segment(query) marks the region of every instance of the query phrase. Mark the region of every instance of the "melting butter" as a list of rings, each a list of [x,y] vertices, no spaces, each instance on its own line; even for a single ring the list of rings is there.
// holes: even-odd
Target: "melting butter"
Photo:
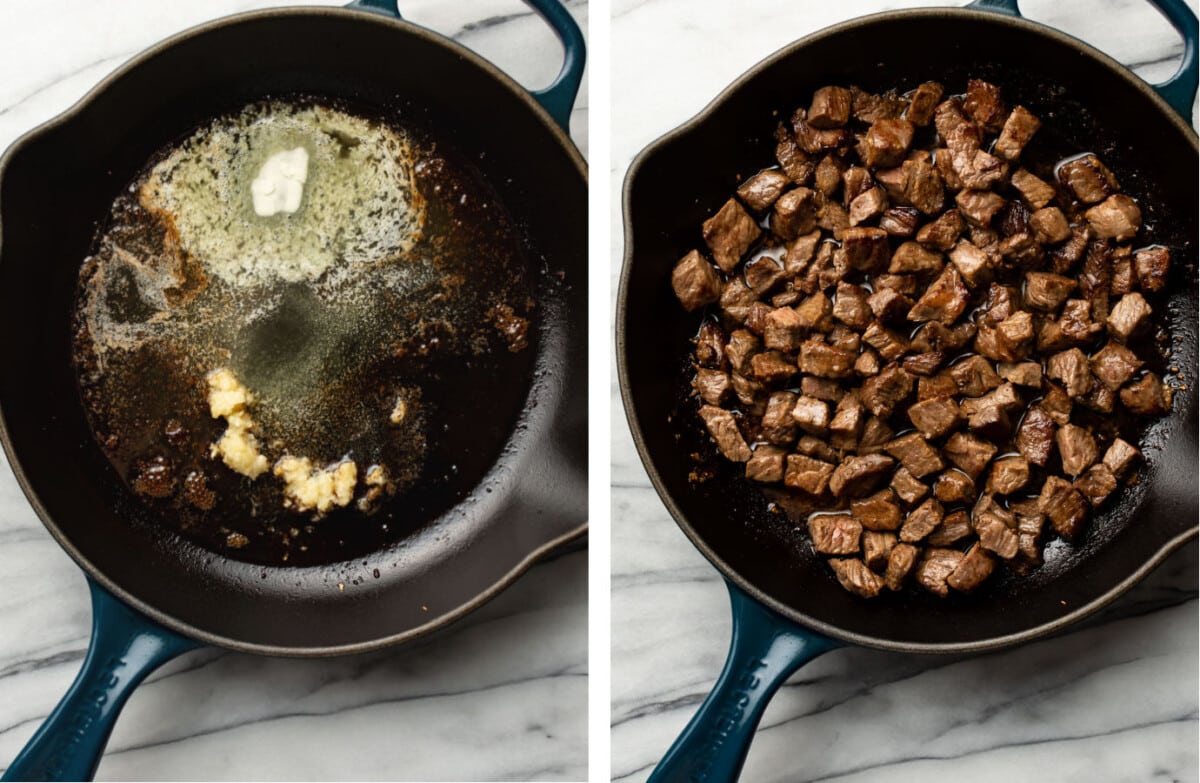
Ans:
[[[293,149],[272,154],[260,168],[251,186],[254,212],[261,217],[269,217],[280,213],[293,214],[299,209],[303,197],[304,187],[308,174],[309,154],[302,145]]]

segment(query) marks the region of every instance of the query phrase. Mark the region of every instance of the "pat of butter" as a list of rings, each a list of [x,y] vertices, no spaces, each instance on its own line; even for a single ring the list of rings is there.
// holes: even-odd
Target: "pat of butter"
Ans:
[[[254,210],[258,216],[267,217],[283,212],[290,214],[298,210],[302,201],[304,185],[307,178],[309,156],[307,150],[302,146],[295,149],[273,153],[261,167],[251,186]]]

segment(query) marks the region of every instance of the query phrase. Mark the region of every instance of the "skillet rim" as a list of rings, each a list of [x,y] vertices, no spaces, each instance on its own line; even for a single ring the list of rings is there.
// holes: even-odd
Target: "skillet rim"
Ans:
[[[854,18],[822,28],[781,47],[743,72],[694,116],[651,142],[631,162],[622,185],[622,226],[624,233],[624,249],[616,309],[616,360],[623,410],[637,453],[658,496],[678,526],[694,546],[727,581],[772,610],[802,626],[850,644],[893,651],[930,654],[945,654],[996,650],[1048,636],[1091,615],[1116,600],[1185,543],[1200,536],[1200,523],[1163,542],[1156,552],[1109,590],[1065,615],[1018,632],[966,642],[935,643],[895,641],[845,630],[800,612],[760,590],[733,568],[699,536],[667,489],[652,458],[636,414],[636,407],[629,379],[626,325],[631,272],[635,254],[631,201],[639,174],[647,162],[662,150],[700,128],[730,98],[765,71],[822,38],[842,34],[859,27],[884,24],[901,19],[958,17],[988,24],[1004,25],[1072,47],[1091,58],[1093,68],[1101,66],[1142,93],[1199,151],[1197,131],[1146,82],[1126,66],[1086,42],[1038,22],[995,12],[959,7],[892,10]]]
[[[122,588],[88,560],[59,527],[35,493],[11,441],[4,402],[0,398],[0,443],[10,468],[24,496],[47,531],[89,579],[101,585],[111,595],[167,629],[203,643],[239,652],[276,657],[315,658],[365,653],[419,639],[452,624],[500,594],[537,563],[572,543],[587,538],[589,523],[586,513],[581,523],[531,549],[501,577],[471,598],[422,624],[403,631],[359,642],[324,646],[294,646],[248,643],[225,635],[206,631],[152,606]],[[68,108],[17,137],[0,156],[0,183],[13,160],[17,159],[30,144],[54,130],[71,124],[89,105],[102,100],[108,88],[169,49],[195,37],[242,24],[285,17],[341,17],[392,29],[393,34],[418,38],[447,49],[483,72],[520,101],[534,115],[569,159],[586,188],[588,180],[588,165],[566,130],[560,127],[529,92],[498,66],[449,37],[409,21],[358,8],[339,6],[288,6],[231,14],[186,28],[138,52],[99,81]],[[0,203],[0,257],[3,249],[3,209]]]

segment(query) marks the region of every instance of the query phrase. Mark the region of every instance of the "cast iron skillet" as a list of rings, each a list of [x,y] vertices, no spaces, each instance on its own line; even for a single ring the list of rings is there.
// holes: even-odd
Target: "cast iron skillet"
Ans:
[[[133,688],[160,663],[202,643],[267,655],[315,656],[360,652],[413,639],[453,621],[494,596],[550,550],[582,537],[586,529],[586,165],[564,131],[585,61],[582,33],[558,0],[526,0],[554,29],[565,49],[565,64],[552,86],[531,95],[484,59],[442,37],[400,19],[393,0],[363,0],[348,8],[295,8],[242,14],[194,28],[150,49],[109,77],[72,109],[17,141],[0,162],[0,377],[0,438],[19,483],[48,530],[90,577],[94,610],[92,642],[81,673],[62,702],[5,774],[7,779],[79,779],[92,775],[118,712]],[[120,510],[131,498],[101,455],[87,427],[71,367],[69,324],[77,271],[112,200],[153,152],[212,117],[273,93],[327,95],[361,105],[417,112],[459,149],[479,152],[485,174],[531,239],[547,271],[540,286],[535,375],[521,417],[500,457],[474,492],[419,532],[383,551],[326,568],[255,567],[206,552],[155,525],[131,524]]]
[[[1020,18],[1014,0],[994,0],[964,9],[920,9],[874,15],[828,28],[782,49],[739,78],[694,119],[648,147],[631,166],[624,187],[626,253],[618,299],[617,344],[621,391],[632,435],[651,480],[681,529],[728,580],[733,606],[733,637],[727,664],[709,697],[651,777],[657,781],[736,779],[761,714],[774,690],[803,663],[843,643],[914,652],[980,652],[1039,638],[1064,627],[1115,599],[1197,531],[1197,423],[1196,136],[1181,114],[1189,115],[1197,84],[1197,20],[1181,0],[1152,0],[1186,39],[1184,62],[1177,75],[1162,85],[1148,86],[1111,58],[1066,35]],[[1171,415],[1153,425],[1143,444],[1147,461],[1140,484],[1123,495],[1119,504],[1094,518],[1084,539],[1073,546],[1051,545],[1045,566],[1029,578],[1000,579],[972,597],[895,596],[866,603],[843,590],[792,524],[766,511],[766,502],[731,463],[715,459],[716,478],[693,486],[688,477],[695,465],[691,453],[714,454],[687,397],[688,357],[700,316],[685,316],[673,296],[668,277],[675,261],[699,242],[699,225],[739,182],[773,159],[772,132],[779,117],[824,83],[850,83],[877,90],[934,79],[963,87],[968,74],[998,82],[1012,102],[1027,105],[1075,149],[1098,151],[1142,205],[1149,229],[1171,246],[1174,257],[1169,311],[1174,353],[1169,364],[1180,367],[1187,390],[1177,394]]]

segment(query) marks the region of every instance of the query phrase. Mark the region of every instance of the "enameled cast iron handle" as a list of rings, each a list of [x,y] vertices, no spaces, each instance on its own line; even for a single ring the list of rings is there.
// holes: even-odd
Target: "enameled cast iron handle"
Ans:
[[[550,25],[563,45],[564,61],[559,73],[551,84],[543,89],[530,91],[531,95],[537,100],[563,130],[569,132],[569,117],[581,84],[586,56],[586,47],[581,30],[560,0],[524,0]],[[396,18],[401,18],[397,0],[355,0],[346,7],[379,13]]]
[[[92,779],[119,713],[133,690],[151,672],[167,661],[201,645],[166,629],[125,605],[88,578],[93,610],[90,644],[80,672],[65,696],[0,779],[33,781],[84,780]]]
[[[764,606],[728,582],[733,619],[732,638],[725,667],[708,697],[649,778],[650,783],[726,783],[737,779],[745,760],[753,735],[771,698],[783,682],[803,664],[842,644],[800,626]]]
[[[1175,74],[1163,82],[1151,85],[1172,108],[1190,123],[1193,103],[1196,97],[1200,72],[1197,57],[1197,46],[1200,39],[1200,22],[1184,0],[1149,0],[1182,36],[1184,43],[1183,58]],[[1021,16],[1017,0],[975,0],[966,7],[997,12],[1017,17]]]

